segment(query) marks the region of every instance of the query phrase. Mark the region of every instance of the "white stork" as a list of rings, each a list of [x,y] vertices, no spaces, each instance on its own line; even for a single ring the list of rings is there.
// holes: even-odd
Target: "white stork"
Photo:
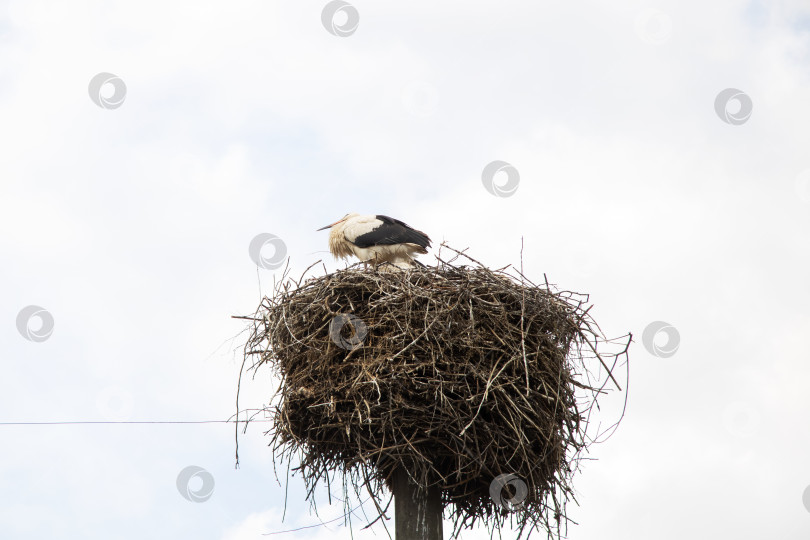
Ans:
[[[329,249],[336,258],[347,258],[353,255],[365,263],[378,264],[389,263],[399,268],[408,269],[415,265],[414,254],[425,254],[432,243],[426,234],[411,227],[403,222],[384,215],[360,215],[356,213],[349,213],[339,220],[318,230],[331,229],[329,237]]]

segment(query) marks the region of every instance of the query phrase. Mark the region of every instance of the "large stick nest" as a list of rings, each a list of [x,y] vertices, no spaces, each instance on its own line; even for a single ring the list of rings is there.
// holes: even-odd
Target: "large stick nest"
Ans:
[[[355,267],[303,281],[283,280],[260,306],[246,352],[259,358],[254,367],[267,362],[282,379],[275,404],[271,446],[283,461],[297,456],[310,498],[319,482],[331,483],[330,474],[343,473],[344,483],[371,494],[380,516],[396,470],[404,468],[421,487],[437,485],[454,524],[454,534],[480,520],[498,529],[511,516],[522,533],[538,527],[559,536],[567,502],[573,495],[570,481],[581,453],[588,443],[586,418],[603,388],[593,382],[585,358],[597,359],[607,368],[596,347],[600,341],[581,295],[532,284],[518,272],[491,271],[478,264],[461,267],[441,260],[436,266],[404,271],[365,270]],[[612,378],[609,368],[601,374]]]

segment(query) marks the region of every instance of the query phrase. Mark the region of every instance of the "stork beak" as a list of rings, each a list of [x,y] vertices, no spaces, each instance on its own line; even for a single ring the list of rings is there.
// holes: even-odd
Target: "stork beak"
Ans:
[[[349,215],[350,214],[345,215],[345,216],[329,225],[328,225],[316,230],[319,231],[324,230],[332,227],[344,221]]]

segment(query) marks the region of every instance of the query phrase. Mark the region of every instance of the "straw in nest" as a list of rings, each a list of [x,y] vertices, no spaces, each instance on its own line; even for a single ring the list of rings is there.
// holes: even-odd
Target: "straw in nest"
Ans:
[[[585,358],[597,358],[611,379],[611,369],[596,351],[601,335],[588,315],[584,296],[533,284],[518,272],[491,271],[479,264],[465,266],[439,260],[438,265],[405,272],[362,271],[355,267],[303,281],[283,280],[262,303],[245,353],[274,370],[281,380],[274,411],[271,447],[281,461],[296,458],[310,497],[318,482],[328,482],[332,470],[342,473],[359,496],[361,490],[372,495],[381,516],[395,471],[405,469],[420,487],[438,486],[456,534],[480,520],[499,530],[508,518],[513,518],[521,534],[537,528],[559,535],[566,518],[565,505],[573,496],[571,480],[579,455],[588,445],[586,416],[608,379],[600,385],[581,380],[590,372]]]

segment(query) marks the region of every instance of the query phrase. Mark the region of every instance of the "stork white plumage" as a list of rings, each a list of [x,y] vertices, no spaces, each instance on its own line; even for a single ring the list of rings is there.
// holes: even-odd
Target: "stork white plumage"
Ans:
[[[347,258],[353,255],[364,262],[376,265],[386,262],[403,269],[411,268],[415,265],[414,254],[425,254],[432,243],[426,234],[411,227],[403,222],[384,215],[360,215],[356,213],[349,213],[339,220],[318,230],[330,228],[329,245],[330,252],[337,258]]]

